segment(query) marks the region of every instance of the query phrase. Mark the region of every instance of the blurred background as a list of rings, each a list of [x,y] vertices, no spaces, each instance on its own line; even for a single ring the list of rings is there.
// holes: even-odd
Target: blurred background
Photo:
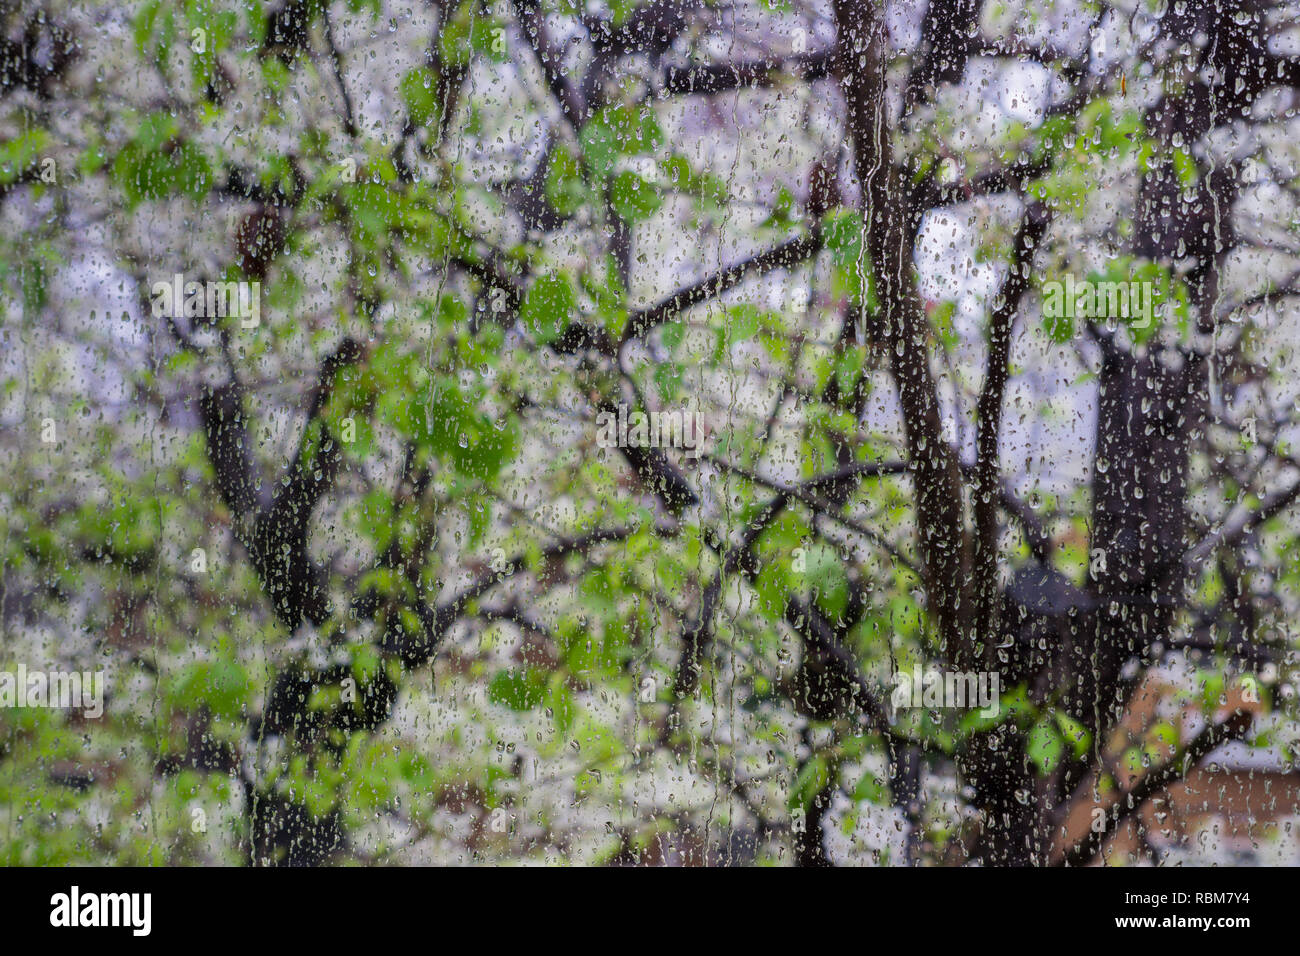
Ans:
[[[0,1],[0,856],[8,864],[1147,865],[1300,863],[1295,685],[1300,469],[1296,454],[1300,7],[1290,3],[780,2],[474,0],[77,3]],[[104,713],[7,701],[3,678],[25,672],[103,674]],[[699,457],[664,435],[601,441],[599,414],[682,413],[704,429]],[[951,695],[896,700],[897,674],[997,678],[993,716]],[[1149,294],[1149,322],[1102,296],[1055,315],[1046,301],[1064,282]]]

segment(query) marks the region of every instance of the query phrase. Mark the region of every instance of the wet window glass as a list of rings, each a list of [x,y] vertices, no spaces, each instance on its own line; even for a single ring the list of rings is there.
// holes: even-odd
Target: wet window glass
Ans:
[[[1300,596],[1300,408],[1295,380],[1300,259],[1300,9],[1291,3],[1031,0],[148,0],[0,3],[0,863],[33,865],[463,864],[893,866],[1300,864],[1296,659]]]

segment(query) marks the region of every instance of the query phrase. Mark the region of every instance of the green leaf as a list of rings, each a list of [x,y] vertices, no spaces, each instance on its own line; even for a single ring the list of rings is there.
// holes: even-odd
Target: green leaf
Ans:
[[[788,801],[788,809],[809,809],[816,795],[822,791],[829,781],[830,769],[826,758],[821,754],[814,754],[802,767],[791,789]]]
[[[509,424],[500,427],[485,414],[478,411],[455,386],[444,382],[434,387],[430,413],[425,417],[425,403],[417,398],[411,409],[416,426],[415,432],[421,442],[431,447],[438,456],[451,461],[462,474],[486,480],[495,477],[515,448],[515,431]]]
[[[409,71],[400,83],[400,93],[412,123],[418,126],[429,125],[440,115],[441,105],[437,97],[437,75],[425,66]]]
[[[841,207],[825,215],[822,224],[824,242],[831,255],[836,271],[836,284],[855,303],[860,303],[870,310],[875,305],[869,282],[871,270],[869,258],[863,246],[864,225],[860,215],[855,211]]]
[[[867,771],[862,776],[853,792],[853,799],[860,802],[864,801],[876,805],[883,806],[888,803],[889,793],[888,786],[871,772]]]
[[[994,714],[986,715],[980,710],[972,709],[963,717],[959,727],[959,734],[965,736],[990,730],[1004,722],[1010,720],[1022,726],[1036,715],[1037,710],[1029,699],[1025,684],[1020,684],[1002,693],[999,709]]]
[[[557,214],[568,217],[576,213],[587,200],[588,192],[581,173],[581,168],[577,157],[565,147],[557,146],[551,151],[548,161],[544,188],[547,201]]]
[[[519,671],[508,670],[499,672],[491,681],[488,688],[488,699],[516,711],[528,711],[539,705],[545,698],[547,690],[547,681],[544,672],[535,668],[525,668]]]
[[[198,147],[190,143],[177,143],[171,135],[175,125],[166,117],[153,116],[142,125],[136,138],[119,153],[113,165],[112,173],[114,181],[123,191],[132,207],[143,201],[164,199],[179,194],[197,200],[206,195],[212,184],[212,171],[207,159]]]
[[[205,706],[216,716],[232,720],[243,717],[251,690],[251,684],[247,673],[242,666],[232,660],[220,660],[211,662],[202,662],[191,665],[182,673],[173,693],[173,703],[179,710],[192,711],[200,705]]]
[[[863,223],[860,216],[852,210],[840,208],[826,215],[822,227],[826,247],[831,253],[835,265],[842,270],[856,269],[862,252]]]
[[[663,202],[654,186],[643,179],[636,173],[629,170],[617,175],[611,188],[611,202],[617,215],[626,222],[633,222],[648,218],[658,211]]]
[[[604,108],[582,127],[579,138],[588,166],[598,178],[604,179],[612,173],[619,158],[653,151],[662,145],[663,137],[652,110],[648,108],[634,108],[623,104]]]
[[[1075,758],[1081,758],[1088,753],[1092,745],[1091,733],[1078,721],[1063,711],[1058,711],[1055,715],[1055,719],[1064,739],[1071,744]]]
[[[848,607],[849,583],[842,559],[834,549],[824,544],[813,544],[807,547],[806,559],[806,578],[818,607],[833,620],[844,614]]]
[[[1049,314],[1045,312],[1044,317],[1044,329],[1049,338],[1055,343],[1062,345],[1069,343],[1074,337],[1075,333],[1074,319],[1064,314]]]
[[[41,128],[33,128],[0,145],[0,185],[8,185],[16,181],[26,169],[39,161],[49,146],[50,140],[48,132]]]
[[[1030,759],[1042,774],[1050,773],[1060,762],[1064,754],[1064,742],[1055,724],[1045,716],[1031,730],[1026,743],[1026,752]]]
[[[549,274],[536,280],[526,294],[521,311],[521,319],[525,327],[535,335],[540,343],[545,344],[554,340],[566,329],[573,314],[577,311],[576,296],[573,286],[563,274]]]
[[[661,329],[661,341],[665,348],[671,352],[677,350],[684,338],[687,326],[681,321],[672,321],[664,324]]]
[[[1199,180],[1199,172],[1196,162],[1191,153],[1185,146],[1173,150],[1172,158],[1175,174],[1181,186],[1185,188],[1194,187]]]

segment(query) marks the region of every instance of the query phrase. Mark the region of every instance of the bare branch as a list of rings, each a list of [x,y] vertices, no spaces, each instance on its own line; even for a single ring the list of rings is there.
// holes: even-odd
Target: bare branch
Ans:
[[[1193,573],[1219,548],[1234,545],[1248,536],[1270,519],[1279,514],[1300,498],[1300,479],[1289,487],[1278,490],[1265,498],[1258,509],[1252,510],[1242,508],[1220,528],[1204,538],[1185,554],[1183,566],[1187,573]]]
[[[977,408],[976,464],[972,488],[974,519],[974,558],[976,619],[991,632],[996,631],[998,519],[1000,477],[998,473],[999,446],[1004,398],[1009,375],[1012,331],[1021,300],[1030,287],[1030,272],[1036,250],[1051,218],[1050,212],[1041,204],[1033,204],[1028,209],[1016,238],[1013,255],[994,310],[990,318],[987,369]]]
[[[576,133],[587,117],[587,108],[577,87],[573,84],[563,68],[563,52],[554,46],[538,0],[514,0],[513,6],[520,25],[530,43],[549,90],[561,108],[566,120]]]
[[[823,238],[819,229],[814,228],[810,235],[791,239],[774,248],[751,257],[674,293],[655,305],[630,314],[624,331],[622,345],[643,336],[658,326],[671,320],[690,307],[713,298],[735,287],[745,280],[777,269],[790,267],[815,255],[822,248]]]
[[[1225,742],[1243,737],[1249,729],[1253,718],[1248,712],[1236,711],[1222,722],[1209,725],[1190,743],[1180,756],[1170,761],[1160,769],[1146,774],[1128,793],[1118,795],[1106,810],[1110,833],[1155,795],[1181,779],[1208,754]],[[1075,867],[1087,865],[1101,850],[1107,835],[1106,831],[1098,833],[1090,829],[1086,837],[1066,852],[1057,865]]]
[[[759,88],[773,86],[787,79],[796,79],[809,82],[829,76],[833,59],[833,49],[793,55],[783,59],[765,59],[680,66],[670,66],[665,70],[661,90],[668,95],[709,95],[745,88]]]

